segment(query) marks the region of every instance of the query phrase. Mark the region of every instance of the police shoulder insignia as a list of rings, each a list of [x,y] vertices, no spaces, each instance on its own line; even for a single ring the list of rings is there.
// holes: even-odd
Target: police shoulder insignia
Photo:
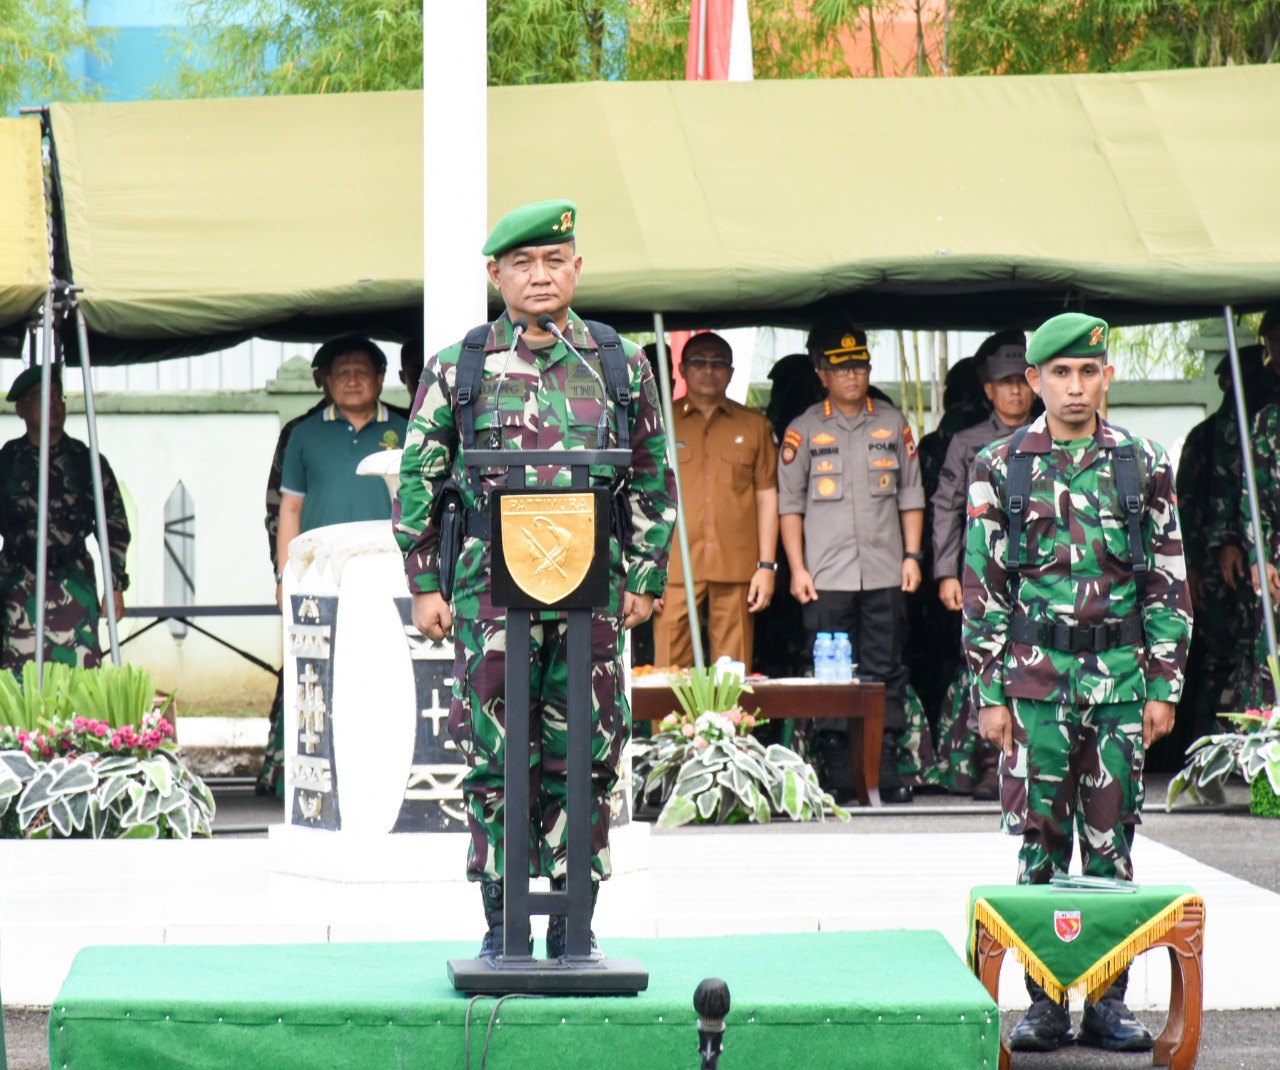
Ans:
[[[909,425],[904,425],[902,434],[908,457],[913,458],[916,456],[917,448]]]
[[[796,447],[788,443],[783,446],[780,454],[783,463],[788,465],[793,462],[796,456]]]
[[[836,441],[835,437],[829,433],[825,432],[821,432],[811,437],[811,445],[821,446],[830,444]]]
[[[803,436],[798,430],[788,429],[784,436],[781,456],[784,464],[790,464],[795,459],[798,447],[803,443]]]
[[[381,446],[386,450],[392,450],[398,448],[399,444],[399,435],[393,430],[389,430],[383,433],[381,441]]]

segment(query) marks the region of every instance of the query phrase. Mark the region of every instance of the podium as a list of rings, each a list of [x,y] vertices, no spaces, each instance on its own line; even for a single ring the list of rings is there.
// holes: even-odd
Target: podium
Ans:
[[[491,594],[495,606],[507,608],[505,674],[504,950],[498,957],[448,960],[448,975],[456,990],[469,994],[634,995],[648,986],[648,972],[636,961],[610,959],[590,953],[591,895],[590,848],[591,800],[591,611],[606,604],[609,594],[609,539],[611,524],[609,490],[589,486],[592,465],[625,469],[631,462],[631,450],[476,450],[467,451],[467,463],[481,468],[508,467],[508,486],[490,494],[493,541],[491,552]],[[531,891],[525,845],[529,840],[530,698],[529,659],[533,615],[547,610],[566,612],[568,663],[567,702],[567,872],[564,890]],[[562,959],[540,959],[528,954],[531,915],[565,915],[567,955]],[[525,488],[525,470],[532,465],[570,469],[569,488]]]

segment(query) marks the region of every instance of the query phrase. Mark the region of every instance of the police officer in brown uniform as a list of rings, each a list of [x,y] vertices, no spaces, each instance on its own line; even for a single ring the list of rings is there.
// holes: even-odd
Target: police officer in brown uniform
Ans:
[[[912,795],[897,774],[897,757],[906,722],[902,695],[908,678],[904,657],[907,634],[905,595],[920,585],[924,498],[916,447],[907,421],[896,408],[868,397],[870,362],[865,333],[833,320],[816,324],[809,337],[809,349],[828,396],[792,422],[783,438],[778,467],[780,531],[792,574],[791,590],[803,608],[805,625],[812,638],[818,631],[848,632],[862,676],[885,684],[885,731],[880,774],[881,798],[887,802],[910,802]],[[846,734],[821,732],[816,740],[834,791],[847,797],[851,792]]]

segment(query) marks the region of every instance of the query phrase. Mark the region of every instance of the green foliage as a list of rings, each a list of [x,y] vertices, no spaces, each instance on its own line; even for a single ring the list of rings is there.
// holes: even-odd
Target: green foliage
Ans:
[[[155,689],[149,671],[136,665],[110,666],[93,669],[74,668],[58,663],[46,663],[42,685],[33,661],[23,665],[23,680],[20,688],[12,673],[0,671],[0,723],[19,731],[31,732],[76,715],[105,722],[113,728],[136,724],[154,708]],[[168,708],[170,698],[159,713]]]
[[[1280,45],[1280,8],[1271,0],[951,0],[950,54],[954,71],[964,74],[1033,74],[1152,70],[1275,62]]]
[[[623,72],[614,56],[620,52],[626,23],[630,13],[627,0],[488,0],[489,85],[501,86],[589,81],[621,76]]]
[[[1255,779],[1251,785],[1251,794],[1250,811],[1253,815],[1268,817],[1280,817],[1280,795],[1267,778],[1260,777]]]
[[[1112,330],[1109,342],[1109,358],[1116,367],[1116,377],[1121,380],[1142,381],[1154,379],[1196,379],[1204,374],[1204,353],[1190,348],[1191,339],[1206,326],[1206,322],[1184,322],[1121,327]]]
[[[423,86],[422,6],[420,0],[289,0],[187,0],[187,27],[177,52],[179,62],[176,95],[186,97],[304,94],[419,89]]]
[[[742,693],[751,691],[736,674],[719,672],[715,666],[699,669],[689,669],[679,677],[672,679],[671,688],[686,715],[693,720],[705,712],[724,713],[735,708]]]
[[[88,28],[81,0],[0,0],[0,113],[9,114],[21,107],[60,101],[91,99],[98,94],[89,90],[84,79],[67,61],[78,54],[102,57],[102,47],[110,31]]]

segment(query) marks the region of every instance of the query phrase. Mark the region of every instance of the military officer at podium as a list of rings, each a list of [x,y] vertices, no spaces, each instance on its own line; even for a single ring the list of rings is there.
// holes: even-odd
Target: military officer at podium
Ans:
[[[1005,768],[1026,773],[1026,813],[1005,813],[1006,829],[1020,833],[1019,884],[1042,884],[1070,868],[1076,824],[1084,874],[1126,881],[1134,879],[1130,851],[1142,804],[1144,749],[1171,730],[1181,689],[1191,630],[1190,607],[1172,468],[1162,448],[1106,422],[1098,412],[1114,370],[1107,362],[1108,324],[1083,313],[1063,313],[1040,326],[1026,352],[1028,382],[1046,405],[1042,417],[977,454],[967,498],[968,523],[963,583],[964,647],[979,710],[979,733],[1003,751]],[[1128,970],[1118,976],[1096,1003],[1086,1003],[1077,1042],[1114,1050],[1150,1050],[1153,1038],[1124,1003]],[[1072,1039],[1070,1015],[1028,977],[1032,1005],[1009,1037],[1014,1050],[1051,1050]]]
[[[393,524],[406,564],[416,626],[432,639],[451,634],[455,645],[455,682],[449,721],[451,735],[471,767],[462,785],[471,838],[466,875],[480,884],[488,929],[480,953],[487,957],[503,951],[503,844],[505,610],[493,607],[489,590],[488,492],[506,484],[507,469],[466,467],[467,420],[478,448],[569,449],[595,447],[603,409],[607,415],[605,448],[617,448],[619,421],[626,421],[633,462],[624,479],[612,481],[621,537],[610,538],[610,599],[592,621],[592,901],[609,871],[609,798],[631,722],[619,665],[623,630],[645,621],[664,590],[677,491],[667,455],[657,387],[644,354],[628,341],[621,343],[631,402],[623,409],[604,387],[601,342],[570,307],[583,263],[576,249],[577,206],[567,201],[545,201],[520,207],[498,221],[483,248],[490,280],[502,298],[506,312],[489,326],[479,395],[465,412],[457,388],[461,341],[427,358],[409,427]],[[566,624],[563,614],[544,612],[533,621],[530,693],[533,746],[528,872],[564,887],[566,871]],[[459,489],[467,530],[457,562],[441,559],[441,526],[436,506],[448,482]],[[553,915],[548,925],[547,958],[561,958],[566,950],[566,919]],[[568,486],[568,468],[531,468],[530,486]],[[537,322],[546,313],[586,362]],[[453,569],[452,604],[441,593],[441,571]]]

